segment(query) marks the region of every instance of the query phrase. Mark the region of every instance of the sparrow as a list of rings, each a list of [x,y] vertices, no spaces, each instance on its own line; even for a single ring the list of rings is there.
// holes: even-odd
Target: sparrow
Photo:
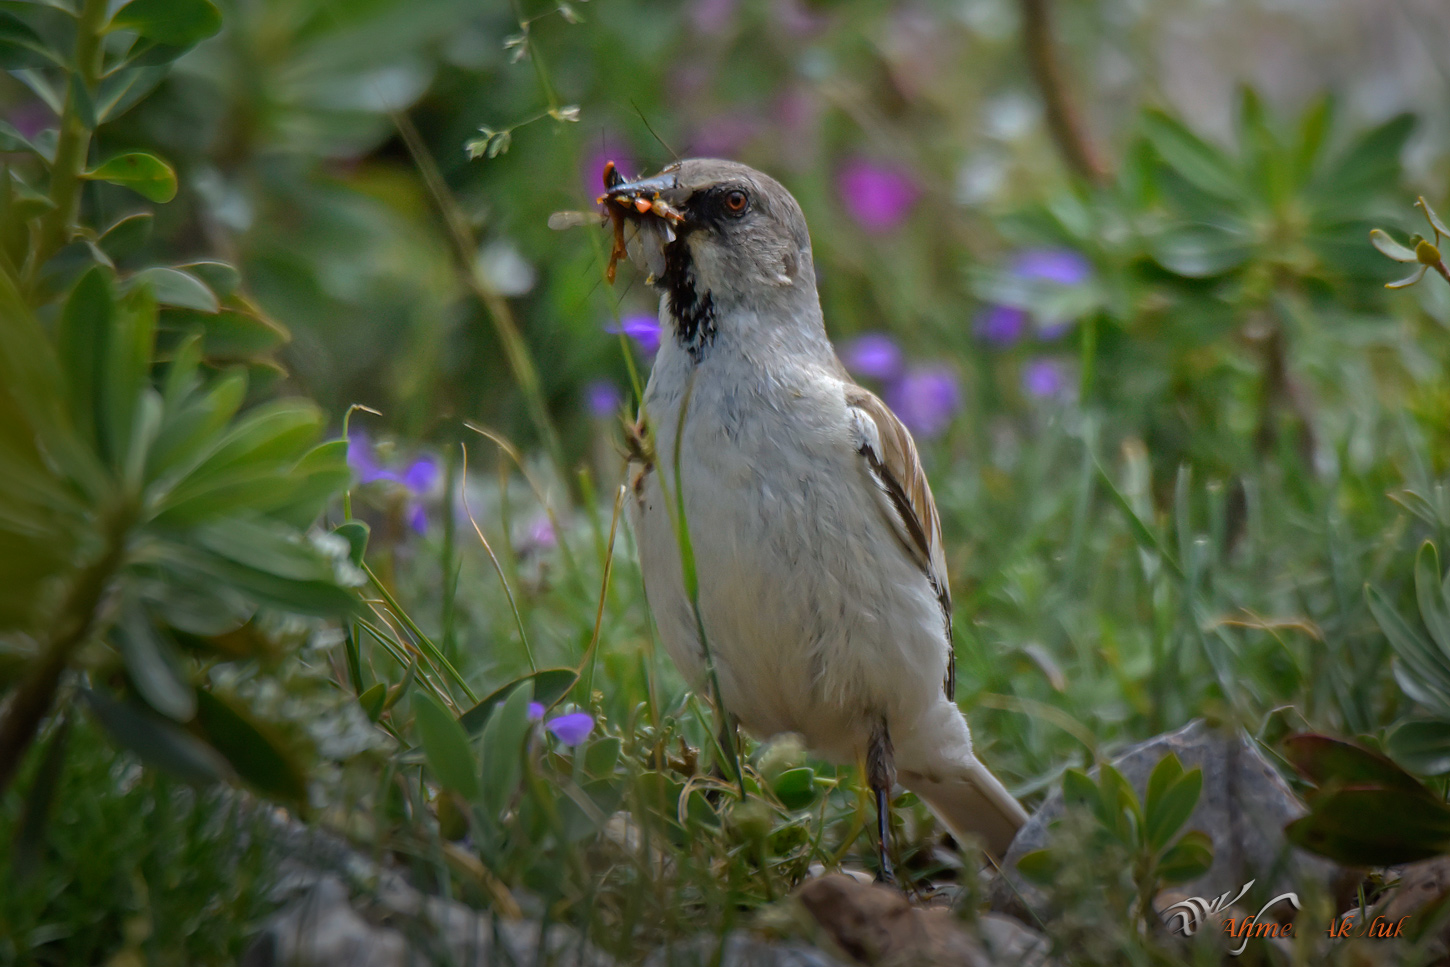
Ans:
[[[863,764],[877,811],[879,879],[895,880],[888,851],[889,803],[897,781],[925,801],[960,841],[975,838],[998,859],[1028,816],[1013,796],[975,757],[967,721],[956,703],[951,597],[940,520],[912,435],[880,398],[851,380],[828,338],[817,291],[808,226],[799,204],[777,180],[736,162],[691,158],[670,165],[653,177],[627,182],[610,168],[601,202],[628,237],[624,248],[659,293],[663,337],[642,399],[641,416],[651,446],[635,446],[626,482],[628,514],[635,533],[647,598],[666,651],[689,680],[705,684],[712,663],[724,719],[761,738],[798,732],[813,752],[833,762]],[[692,550],[698,594],[688,595],[680,549],[685,536]]]

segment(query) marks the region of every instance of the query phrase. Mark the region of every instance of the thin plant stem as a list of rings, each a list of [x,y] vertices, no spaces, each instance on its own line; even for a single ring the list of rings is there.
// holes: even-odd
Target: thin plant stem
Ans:
[[[347,408],[342,421],[342,437],[350,445],[349,427],[352,414],[356,411],[361,411],[377,416],[383,415],[377,410],[362,404],[354,403]],[[343,493],[343,514],[345,520],[353,520],[351,497],[351,486]]]
[[[85,0],[77,19],[74,58],[75,77],[70,79],[60,122],[49,188],[49,198],[55,207],[43,217],[38,227],[38,235],[30,253],[26,275],[32,285],[44,264],[67,243],[79,211],[81,182],[86,166],[93,131],[79,117],[74,86],[78,82],[88,91],[92,90],[99,75],[103,57],[102,36],[109,9],[108,0]]]
[[[467,517],[495,570],[505,593],[516,624],[531,672],[537,673],[538,667],[528,637],[522,617],[511,588],[499,560],[476,520],[468,503],[466,490],[467,472],[467,457],[466,446],[460,443],[462,454],[462,471],[463,486],[461,490],[461,500]]]
[[[1052,139],[1067,167],[1090,183],[1101,184],[1108,179],[1108,168],[1088,135],[1085,123],[1071,93],[1073,85],[1065,75],[1059,51],[1053,36],[1051,20],[1051,0],[1020,0],[1023,26],[1023,36],[1028,63],[1043,98],[1047,124]]]
[[[421,175],[448,229],[465,281],[485,308],[494,326],[535,427],[552,459],[559,479],[567,486],[568,468],[558,436],[551,420],[533,359],[507,301],[484,276],[476,263],[477,243],[467,219],[458,205],[430,152],[409,117],[400,110],[390,110],[390,116]]]
[[[602,578],[599,598],[592,635],[584,657],[588,670],[585,688],[586,701],[592,696],[598,657],[598,645],[606,601],[611,577],[616,533],[627,488],[622,483],[617,489],[604,561]]]
[[[432,641],[416,624],[401,606],[367,563],[363,562],[361,568],[380,593],[389,608],[416,639],[418,647],[431,662],[451,678],[472,702],[477,702],[477,697],[463,677]]]

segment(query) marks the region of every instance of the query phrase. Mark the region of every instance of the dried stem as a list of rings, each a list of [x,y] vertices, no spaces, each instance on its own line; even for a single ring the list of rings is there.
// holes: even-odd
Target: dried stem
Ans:
[[[1091,183],[1100,184],[1107,180],[1109,172],[1106,164],[1088,136],[1084,121],[1071,95],[1052,32],[1050,0],[1020,0],[1026,52],[1029,65],[1043,97],[1049,131],[1063,160],[1071,170]]]

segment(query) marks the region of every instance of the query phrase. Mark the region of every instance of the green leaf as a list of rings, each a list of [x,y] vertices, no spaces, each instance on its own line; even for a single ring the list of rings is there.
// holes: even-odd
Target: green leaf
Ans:
[[[104,382],[105,366],[109,351],[115,303],[110,272],[98,265],[86,273],[73,288],[62,312],[56,338],[56,349],[65,378],[72,420],[81,433],[94,441],[99,422],[97,395]]]
[[[1394,760],[1412,772],[1424,775],[1439,776],[1450,772],[1450,722],[1443,720],[1411,720],[1402,723],[1389,733],[1386,740],[1386,749]]]
[[[22,815],[14,830],[11,873],[18,884],[23,884],[37,867],[47,842],[46,829],[63,769],[72,719],[68,713],[63,715],[46,745],[41,761],[25,799]]]
[[[1434,231],[1442,238],[1450,237],[1450,228],[1444,223],[1430,204],[1423,196],[1419,196],[1415,205],[1420,208]]]
[[[1317,98],[1300,118],[1293,153],[1292,166],[1293,182],[1296,187],[1302,187],[1310,182],[1318,165],[1321,150],[1333,118],[1334,102],[1330,95],[1326,94]]]
[[[1202,790],[1203,778],[1202,770],[1196,768],[1185,773],[1170,785],[1157,804],[1157,810],[1150,810],[1145,819],[1144,830],[1149,848],[1156,852],[1166,847],[1187,821],[1197,804]]]
[[[1224,152],[1202,140],[1176,119],[1161,110],[1151,109],[1145,112],[1142,123],[1144,134],[1166,164],[1192,185],[1209,194],[1228,201],[1241,201],[1244,194],[1241,176],[1233,162]]]
[[[236,293],[241,284],[241,274],[236,267],[224,262],[213,260],[205,260],[176,266],[178,269],[186,271],[202,280],[220,299],[228,299]]]
[[[1370,233],[1370,239],[1373,246],[1382,254],[1398,262],[1417,262],[1417,257],[1414,251],[1397,242],[1383,230],[1373,229]]]
[[[198,526],[194,536],[196,544],[223,558],[251,568],[294,581],[330,581],[333,574],[330,562],[296,529],[261,519],[236,518]]]
[[[115,13],[108,30],[127,29],[156,42],[178,47],[188,47],[216,34],[222,27],[222,15],[215,5],[208,0],[132,0]]]
[[[1288,737],[1282,745],[1285,757],[1293,766],[1319,786],[1335,783],[1342,785],[1379,786],[1421,796],[1429,795],[1420,782],[1389,759],[1354,744],[1327,736],[1313,733]]]
[[[482,698],[476,705],[461,716],[460,720],[469,734],[477,734],[485,725],[495,707],[505,698],[516,685],[532,681],[534,699],[549,709],[566,695],[577,680],[577,674],[573,668],[551,668],[532,673],[507,684]]]
[[[1377,193],[1398,190],[1400,167],[1400,156],[1415,124],[1414,116],[1407,113],[1397,116],[1365,132],[1335,159],[1313,186],[1311,197],[1319,202],[1318,219],[1333,219],[1355,211]]]
[[[212,749],[170,721],[127,704],[116,701],[94,690],[84,690],[83,694],[96,720],[117,744],[133,752],[148,766],[165,771],[192,785],[207,785],[227,777],[231,771],[227,763]]]
[[[41,154],[40,149],[8,122],[0,120],[0,151],[11,152],[27,151],[38,155]]]
[[[126,606],[112,634],[125,662],[130,681],[150,707],[178,722],[189,722],[196,712],[196,691],[180,669],[181,662],[175,648],[154,625],[150,617],[136,601]]]
[[[1096,813],[1101,813],[1101,798],[1097,787],[1084,771],[1069,768],[1064,772],[1062,783],[1064,802],[1089,805]]]
[[[457,792],[470,802],[479,797],[479,780],[474,758],[469,746],[467,736],[457,719],[430,695],[420,689],[413,693],[414,724],[429,767],[442,787]]]
[[[1415,683],[1412,697],[1450,717],[1450,665],[1441,651],[1419,631],[1412,628],[1374,586],[1366,586],[1366,597],[1373,616],[1389,642],[1397,658],[1412,675]]]
[[[175,173],[171,166],[154,155],[146,152],[129,152],[112,158],[93,170],[86,172],[82,177],[127,187],[153,202],[162,203],[169,202],[177,192],[177,181]]]
[[[1059,865],[1051,849],[1040,849],[1025,854],[1017,860],[1016,869],[1031,882],[1044,886],[1052,883],[1058,874]]]
[[[525,679],[512,689],[483,730],[481,746],[483,782],[482,806],[491,818],[496,819],[503,814],[520,782],[523,772],[523,744],[531,729],[527,708],[534,699],[533,684]]]
[[[197,277],[177,269],[164,267],[152,267],[136,273],[129,281],[133,285],[149,285],[158,304],[193,310],[210,314],[219,312],[221,307],[216,295]]]
[[[369,525],[364,521],[358,520],[349,520],[337,526],[332,532],[342,537],[348,542],[350,549],[349,557],[354,566],[361,567],[363,562],[370,533]]]
[[[1161,759],[1150,775],[1145,794],[1144,807],[1149,817],[1157,810],[1168,790],[1184,775],[1184,769],[1175,752],[1170,752]]]
[[[1423,279],[1429,267],[1421,263],[1411,274],[1391,282],[1385,284],[1385,288],[1390,289],[1400,289],[1409,287],[1415,285]]]
[[[95,104],[90,92],[78,73],[71,73],[69,84],[69,99],[71,107],[76,117],[86,129],[93,130],[98,126]]]
[[[1432,797],[1391,788],[1365,788],[1350,787],[1335,790],[1315,797],[1310,804],[1310,814],[1286,826],[1286,833],[1291,842],[1345,865],[1368,867],[1392,866],[1427,859],[1450,852],[1450,807]]]
[[[805,809],[817,800],[819,791],[815,781],[815,772],[809,765],[783,771],[772,784],[772,790],[783,806],[789,810]]]
[[[387,685],[382,682],[378,682],[358,695],[358,701],[364,711],[373,722],[377,722],[383,713],[385,701],[387,697]]]
[[[1416,594],[1422,620],[1432,639],[1439,648],[1446,665],[1450,669],[1450,616],[1447,612],[1441,571],[1435,546],[1429,541],[1424,541],[1417,554],[1415,565],[1415,580]]]
[[[197,692],[197,721],[208,743],[225,757],[240,778],[263,794],[276,799],[305,804],[307,799],[307,781],[305,772],[285,743],[268,728],[241,709],[204,688]]]
[[[607,777],[613,774],[618,762],[621,750],[621,739],[616,736],[603,736],[589,743],[583,755],[584,770],[590,775],[596,777]]]
[[[113,260],[119,260],[137,251],[149,239],[155,220],[152,212],[138,212],[123,217],[115,222],[103,232],[97,241],[98,246]]]
[[[1203,875],[1212,867],[1214,855],[1211,838],[1203,832],[1195,830],[1187,833],[1163,855],[1155,869],[1159,877],[1166,885],[1189,882]]]
[[[123,470],[133,453],[132,446],[138,427],[138,409],[142,406],[143,390],[148,388],[155,341],[156,306],[148,290],[142,289],[130,292],[118,302],[114,313],[99,397],[98,427],[101,450],[115,469]]]
[[[8,71],[51,66],[62,63],[61,59],[50,50],[38,33],[18,17],[4,10],[0,10],[0,70]]]
[[[1254,253],[1249,238],[1241,233],[1221,226],[1208,224],[1186,224],[1175,226],[1152,237],[1150,241],[1150,249],[1153,257],[1163,268],[1186,278],[1208,278],[1228,272],[1245,264]]]
[[[197,466],[218,446],[217,437],[236,413],[245,397],[248,382],[244,373],[233,371],[218,378],[203,395],[191,397],[183,406],[174,396],[181,391],[171,386],[172,380],[169,372],[167,392],[169,410],[153,445],[147,475],[153,478],[177,465]],[[187,373],[183,371],[175,373],[178,381]],[[194,362],[190,372],[196,372]]]

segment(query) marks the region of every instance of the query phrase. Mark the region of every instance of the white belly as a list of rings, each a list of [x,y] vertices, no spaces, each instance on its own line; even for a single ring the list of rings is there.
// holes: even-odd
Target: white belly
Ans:
[[[884,715],[895,731],[907,729],[941,699],[948,650],[938,604],[926,578],[896,540],[873,497],[860,456],[849,446],[844,398],[835,406],[788,391],[767,402],[700,378],[693,390],[679,463],[685,510],[698,574],[700,615],[719,677],[724,705],[755,735],[799,731],[818,753],[842,762],[856,758],[864,748],[871,725]],[[705,659],[690,602],[685,594],[679,552],[665,494],[675,497],[673,436],[679,409],[652,381],[647,405],[657,438],[657,465],[629,500],[648,597],[663,643],[680,669],[698,685],[704,684]]]

